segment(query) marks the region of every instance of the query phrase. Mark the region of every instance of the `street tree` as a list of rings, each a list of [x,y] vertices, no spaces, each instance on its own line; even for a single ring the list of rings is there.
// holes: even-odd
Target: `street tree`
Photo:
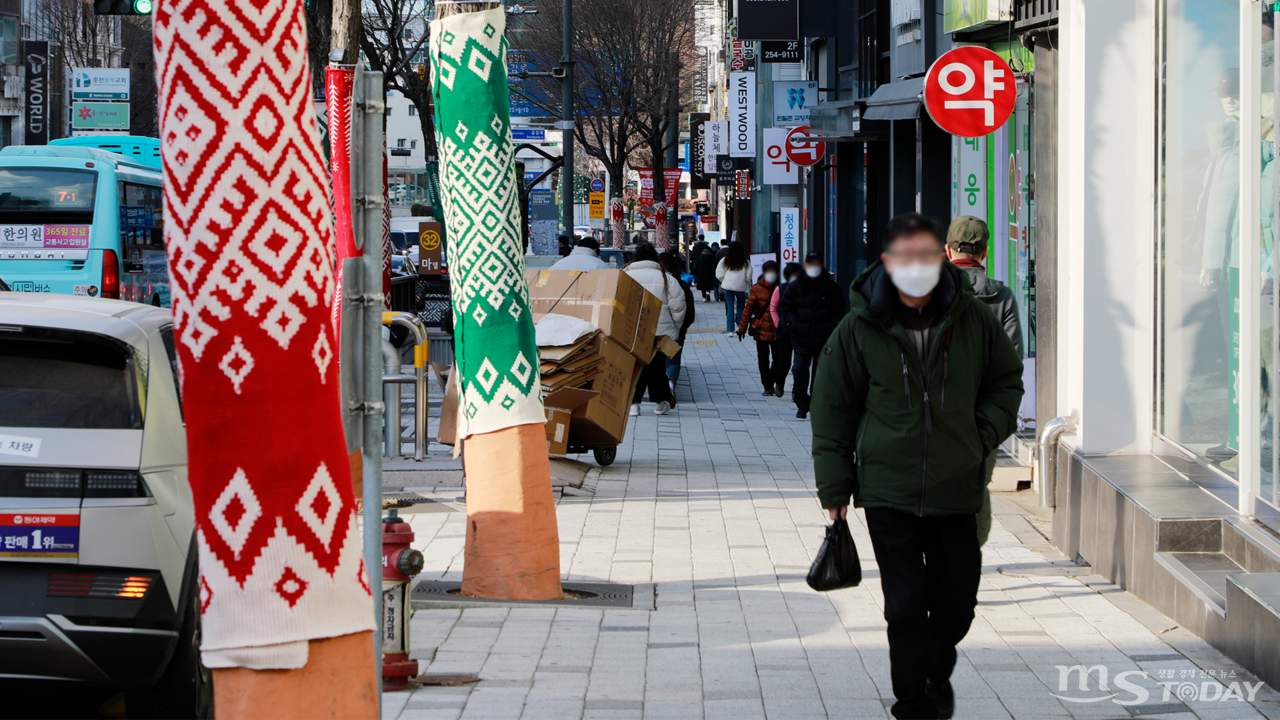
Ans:
[[[637,126],[636,109],[644,104],[638,93],[637,77],[643,72],[644,45],[653,41],[648,20],[652,4],[609,0],[575,0],[573,9],[575,66],[573,95],[575,111],[574,137],[582,153],[600,162],[609,173],[611,197],[622,197],[629,156],[648,142]],[[521,51],[529,61],[529,70],[547,72],[559,62],[562,45],[562,3],[549,2],[537,4],[538,14],[527,19],[521,33],[511,35],[514,49]],[[531,77],[524,83],[534,103],[543,104],[559,96],[559,81],[549,77]],[[544,107],[548,117],[559,116],[559,107]],[[657,5],[681,0],[656,0]]]
[[[422,132],[426,157],[432,160],[436,155],[433,102],[428,69],[428,50],[429,14],[434,4],[430,0],[363,0],[363,31],[361,39],[361,47],[372,69],[383,72],[385,89],[399,92],[415,106]]]
[[[156,85],[152,16],[121,16],[121,45],[122,49],[121,66],[130,70],[130,134],[154,137],[159,137],[158,99],[155,91]]]
[[[653,191],[655,205],[665,206],[666,193],[664,172],[666,152],[677,142],[681,111],[691,100],[694,75],[696,71],[696,39],[699,34],[699,23],[693,3],[676,0],[654,0],[645,4],[645,21],[651,41],[637,45],[642,57],[637,65],[640,71],[635,77],[637,104],[634,111],[637,131],[644,138],[653,170]],[[664,227],[657,227],[658,237],[663,238]]]

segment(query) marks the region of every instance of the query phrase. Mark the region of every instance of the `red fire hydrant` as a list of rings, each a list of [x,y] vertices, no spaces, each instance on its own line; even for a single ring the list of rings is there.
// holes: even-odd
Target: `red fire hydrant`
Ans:
[[[383,568],[382,582],[383,691],[406,690],[409,678],[417,675],[417,662],[409,659],[409,581],[421,571],[424,564],[423,554],[410,546],[415,537],[410,526],[398,517],[395,508],[383,520],[382,562]]]

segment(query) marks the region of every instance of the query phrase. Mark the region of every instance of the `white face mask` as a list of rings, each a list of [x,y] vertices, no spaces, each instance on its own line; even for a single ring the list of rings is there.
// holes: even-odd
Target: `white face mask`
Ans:
[[[822,266],[805,266],[805,274],[811,278],[817,278],[822,274],[823,270]]]
[[[937,286],[940,276],[942,263],[918,263],[906,265],[897,265],[891,274],[894,285],[903,293],[911,297],[919,298],[927,295]]]
[[[778,276],[776,273],[764,273],[764,279],[765,281],[772,284],[777,282]]]

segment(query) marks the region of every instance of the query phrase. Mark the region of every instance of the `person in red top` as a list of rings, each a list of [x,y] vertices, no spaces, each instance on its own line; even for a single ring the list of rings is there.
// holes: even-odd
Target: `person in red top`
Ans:
[[[787,364],[781,353],[782,347],[777,340],[773,316],[770,310],[770,302],[778,281],[778,262],[768,261],[762,265],[762,274],[750,291],[738,324],[737,334],[740,340],[749,332],[756,342],[760,378],[764,389],[763,396],[781,395],[780,387],[785,383]]]

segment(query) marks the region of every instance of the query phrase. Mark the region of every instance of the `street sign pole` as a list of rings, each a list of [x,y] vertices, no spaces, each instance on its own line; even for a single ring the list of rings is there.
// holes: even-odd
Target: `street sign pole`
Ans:
[[[561,79],[562,87],[562,121],[556,125],[562,130],[563,154],[562,179],[562,232],[571,235],[574,222],[574,115],[573,101],[574,65],[572,43],[572,0],[563,0],[563,58],[561,64],[563,74]]]

